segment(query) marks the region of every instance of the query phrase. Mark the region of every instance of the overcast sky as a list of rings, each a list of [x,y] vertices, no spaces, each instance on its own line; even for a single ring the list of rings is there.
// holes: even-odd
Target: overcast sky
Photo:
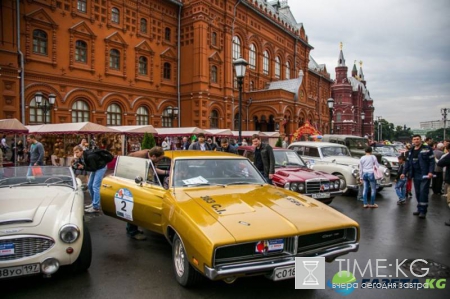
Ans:
[[[389,122],[414,128],[419,128],[419,122],[442,119],[440,108],[450,108],[450,0],[323,0],[289,0],[288,4],[297,22],[303,24],[310,43],[314,48],[311,53],[317,63],[326,65],[328,71],[334,80],[339,52],[339,43],[343,42],[343,51],[350,77],[354,61],[363,61],[363,70],[368,89],[374,102],[376,116],[381,116]]]

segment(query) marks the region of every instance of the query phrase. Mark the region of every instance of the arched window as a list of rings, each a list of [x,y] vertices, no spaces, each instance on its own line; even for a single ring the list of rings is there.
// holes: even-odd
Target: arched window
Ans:
[[[256,69],[256,48],[254,44],[252,44],[250,45],[249,54],[249,65],[250,69]]]
[[[217,34],[216,32],[212,32],[211,39],[211,43],[213,46],[217,46]]]
[[[136,118],[136,124],[139,125],[148,125],[149,123],[149,113],[147,108],[142,106],[138,108]]]
[[[120,53],[118,50],[114,49],[113,49],[111,50],[110,51],[110,68],[113,69],[119,70],[120,68]]]
[[[233,39],[233,45],[232,54],[233,60],[235,60],[241,57],[241,42],[238,36],[234,36]]]
[[[110,126],[117,126],[122,125],[122,121],[121,123],[122,117],[122,112],[120,107],[116,104],[112,104],[108,106],[107,111],[107,125]]]
[[[81,12],[86,13],[87,11],[87,7],[86,0],[78,0],[77,3],[77,8],[79,12]]]
[[[171,40],[171,29],[166,27],[165,30],[165,36],[164,34],[165,38],[165,42],[166,41],[170,42]]]
[[[146,34],[148,32],[147,25],[147,20],[145,18],[141,18],[140,23],[140,32]]]
[[[47,51],[48,43],[47,33],[45,31],[37,29],[33,31],[33,52],[39,54],[47,55]]]
[[[120,13],[119,9],[118,9],[114,7],[113,7],[111,11],[111,20],[113,23],[117,23],[118,25],[120,18]]]
[[[163,73],[163,78],[166,79],[170,80],[171,78],[171,64],[166,62],[165,64],[164,62]]]
[[[281,67],[280,58],[277,56],[275,59],[275,77],[278,79],[280,79],[281,75]]]
[[[82,122],[86,122],[90,121],[89,118],[89,107],[87,103],[82,100],[78,100],[72,104],[72,121],[73,123]]]
[[[140,58],[139,56],[139,74],[142,75],[147,75],[148,73],[148,60],[145,56],[141,56]]]
[[[217,68],[216,66],[212,66],[211,69],[211,81],[212,83],[216,83],[218,82],[217,77]]]
[[[48,111],[44,116],[42,108],[38,108],[35,99],[33,98],[34,99],[30,102],[29,109],[30,116],[29,121],[30,124],[34,124],[51,123],[51,111]],[[43,97],[42,100],[41,106],[47,105],[48,108],[49,106],[49,100]],[[44,119],[45,116],[45,121]]]
[[[170,112],[174,111],[172,110],[174,109],[170,106],[163,111],[162,118],[162,127],[173,127],[173,121],[172,123],[173,117],[173,116]]]
[[[254,81],[250,81],[250,87],[249,85],[250,91],[252,91],[254,90]]]
[[[254,128],[256,131],[260,131],[260,124],[259,120],[257,116],[254,116],[253,119],[254,124]]]
[[[267,120],[265,115],[262,115],[260,119],[260,131],[266,132],[268,131],[267,128]]]
[[[218,124],[219,116],[218,111],[216,110],[212,110],[210,116],[210,128],[219,128]]]
[[[285,79],[288,80],[290,79],[290,63],[288,62],[286,62],[285,69]]]
[[[264,51],[263,58],[263,73],[266,75],[270,74],[269,73],[269,55],[268,51]]]
[[[239,113],[236,113],[234,119],[234,130],[239,130]]]
[[[341,122],[342,120],[342,113],[341,112],[337,112],[336,115],[336,122]]]
[[[87,43],[81,40],[77,40],[76,42],[75,49],[75,60],[78,62],[86,63],[87,61]]]

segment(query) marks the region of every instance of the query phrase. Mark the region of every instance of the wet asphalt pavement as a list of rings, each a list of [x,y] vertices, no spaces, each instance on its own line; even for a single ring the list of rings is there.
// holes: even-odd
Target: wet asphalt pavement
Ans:
[[[132,240],[126,236],[125,223],[102,214],[97,216],[90,215],[86,217],[93,244],[93,257],[91,266],[88,272],[75,275],[63,271],[48,280],[39,276],[0,281],[0,298],[65,298],[226,298],[338,298],[345,297],[329,287],[322,290],[296,290],[294,280],[274,282],[263,277],[254,277],[239,279],[233,284],[229,285],[221,281],[213,282],[205,279],[201,285],[192,289],[186,289],[177,284],[173,274],[171,258],[171,247],[164,237],[146,231],[147,240],[143,241]],[[340,258],[349,258],[351,269],[356,259],[362,269],[371,259],[374,277],[376,265],[375,259],[387,259],[380,264],[388,268],[379,268],[378,275],[405,278],[401,275],[397,275],[395,267],[388,267],[397,260],[410,259],[431,259],[441,264],[450,266],[450,227],[443,224],[450,218],[450,212],[445,199],[437,195],[430,195],[429,212],[425,221],[412,214],[416,207],[415,199],[409,200],[406,206],[396,206],[397,200],[393,188],[386,188],[377,197],[378,209],[363,209],[361,203],[353,197],[336,197],[331,206],[357,221],[361,228],[360,250]],[[450,280],[449,269],[441,268],[440,277],[447,275],[447,282],[444,289],[355,289],[347,298],[424,298],[431,299],[450,298]],[[339,271],[339,262],[326,264],[326,281]],[[412,279],[412,274],[403,268],[408,277]],[[362,278],[356,271],[355,276],[359,282]],[[370,278],[370,274],[363,277]]]

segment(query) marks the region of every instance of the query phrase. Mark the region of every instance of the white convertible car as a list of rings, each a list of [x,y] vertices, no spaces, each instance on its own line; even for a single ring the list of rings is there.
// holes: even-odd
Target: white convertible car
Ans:
[[[84,210],[84,194],[80,187],[81,183],[70,168],[46,166],[47,167],[22,167],[0,168],[0,279],[27,275],[40,274],[48,277],[56,272],[62,266],[70,266],[75,271],[82,271],[89,268],[91,261],[91,241],[89,233],[83,222]]]

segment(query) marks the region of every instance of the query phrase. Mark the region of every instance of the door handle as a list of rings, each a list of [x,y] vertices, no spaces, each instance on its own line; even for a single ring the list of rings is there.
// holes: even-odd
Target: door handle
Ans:
[[[111,188],[112,186],[111,185],[103,184],[101,185],[105,188]]]

